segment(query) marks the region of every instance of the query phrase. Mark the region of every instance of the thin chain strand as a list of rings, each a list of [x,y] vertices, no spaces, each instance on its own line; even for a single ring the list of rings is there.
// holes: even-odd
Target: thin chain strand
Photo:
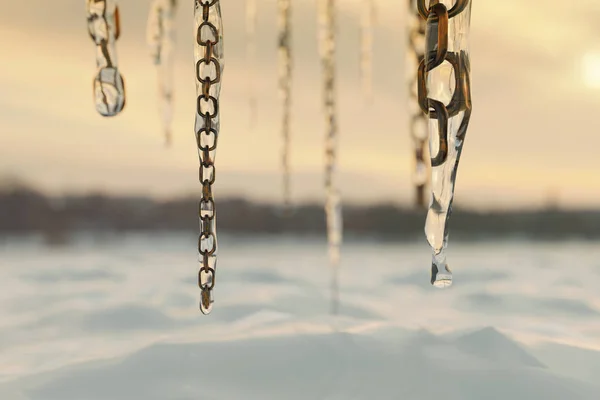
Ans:
[[[320,49],[323,74],[323,91],[326,126],[325,156],[326,160],[325,179],[326,202],[325,207],[330,264],[332,273],[331,287],[332,291],[332,314],[338,314],[338,289],[340,253],[340,248],[342,240],[342,217],[340,196],[335,181],[336,152],[337,142],[337,130],[335,84],[335,0],[319,0],[320,44]]]
[[[283,185],[283,202],[285,211],[289,211],[291,203],[290,176],[290,164],[289,160],[290,138],[291,87],[292,71],[291,36],[291,0],[278,0],[279,22],[279,39],[278,44],[279,66],[279,90],[282,103],[282,155]]]
[[[471,114],[470,77],[470,64],[468,50],[468,43],[471,0],[456,0],[453,6],[449,9],[437,0],[431,0],[428,7],[425,0],[418,0],[417,7],[422,17],[427,20],[424,59],[419,66],[418,98],[420,106],[429,116],[429,135],[432,171],[431,190],[432,194],[425,227],[426,236],[433,252],[431,272],[431,282],[434,286],[442,288],[452,285],[452,273],[446,261],[445,249],[447,245],[448,233],[447,224],[452,211],[452,204],[458,166]],[[454,83],[449,81],[449,76],[454,79]]]
[[[86,0],[86,12],[89,34],[96,45],[96,63],[98,70],[93,85],[95,106],[98,113],[105,117],[115,116],[121,112],[125,105],[125,88],[123,78],[119,71],[116,50],[116,41],[120,34],[119,8],[115,0]]]
[[[418,76],[417,72],[418,66],[424,57],[425,45],[425,32],[426,22],[417,11],[416,0],[408,0],[409,11],[408,16],[409,21],[408,26],[408,58],[409,64],[407,69],[408,73],[407,79],[409,96],[409,130],[414,148],[414,167],[412,179],[415,189],[415,205],[419,208],[425,208],[425,193],[428,181],[428,173],[430,169],[428,157],[429,153],[427,140],[428,136],[428,117],[421,109],[418,102],[418,96],[417,92],[418,82]]]
[[[246,55],[248,82],[247,91],[248,89],[249,113],[249,122],[251,130],[255,127],[257,118],[257,100],[255,83],[256,75],[256,38],[257,16],[257,0],[246,0]]]
[[[195,59],[197,103],[196,107],[195,128],[200,163],[199,178],[202,185],[202,197],[199,204],[199,215],[200,233],[198,243],[199,260],[201,265],[198,277],[198,283],[201,290],[200,310],[205,314],[210,313],[214,301],[212,290],[215,284],[217,253],[216,210],[211,186],[215,183],[215,168],[214,164],[220,127],[219,98],[223,65],[223,46],[221,13],[219,0],[195,0],[194,14],[196,33]]]
[[[165,145],[170,147],[172,140],[173,100],[173,75],[174,53],[176,40],[175,19],[177,4],[177,0],[154,0],[151,6],[147,26],[147,40],[151,55],[157,70],[159,101],[159,110],[162,116],[163,131],[165,136]]]
[[[373,94],[373,30],[375,22],[375,0],[367,0],[365,4],[359,2],[361,23],[361,36],[360,66],[361,76],[362,88],[365,99],[369,104],[372,100]]]

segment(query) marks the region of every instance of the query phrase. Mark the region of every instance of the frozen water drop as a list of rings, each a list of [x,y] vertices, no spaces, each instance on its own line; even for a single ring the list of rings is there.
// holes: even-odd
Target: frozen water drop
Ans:
[[[448,287],[452,285],[452,273],[446,261],[446,258],[442,251],[442,253],[433,256],[432,264],[431,277],[431,284],[437,288],[444,288]]]
[[[122,76],[116,68],[108,67],[100,69],[94,81],[94,94],[96,110],[103,116],[116,116],[124,108],[125,102],[124,82]]]
[[[212,291],[208,289],[203,289],[201,293],[200,308],[201,312],[206,315],[210,314],[211,310],[212,311],[214,300]]]

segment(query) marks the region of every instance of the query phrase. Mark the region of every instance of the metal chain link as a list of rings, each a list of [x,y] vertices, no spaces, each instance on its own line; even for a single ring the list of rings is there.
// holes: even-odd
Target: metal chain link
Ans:
[[[428,120],[427,116],[421,109],[418,100],[418,67],[424,58],[426,21],[420,15],[416,6],[417,0],[408,0],[409,11],[408,36],[408,58],[410,65],[407,69],[408,73],[409,109],[409,129],[412,142],[413,140],[415,161],[412,179],[415,186],[415,203],[417,207],[425,208],[425,195],[428,179],[429,161],[427,160],[428,150],[427,142],[428,132]]]
[[[467,41],[470,18],[470,0],[457,0],[450,9],[438,0],[431,0],[427,6],[426,0],[417,0],[417,8],[422,18],[427,20],[424,58],[420,63],[418,73],[418,100],[420,106],[430,119],[435,119],[438,124],[430,124],[430,148],[435,156],[431,157],[432,175],[432,195],[425,228],[428,241],[433,251],[431,283],[438,287],[446,287],[452,283],[452,273],[447,264],[444,250],[447,245],[447,223],[450,218],[457,170],[472,109],[470,91],[470,64],[467,46]],[[429,88],[435,88],[435,93],[430,93]],[[449,81],[453,75],[454,82]]]
[[[165,143],[168,147],[172,141],[172,134],[171,127],[173,116],[173,71],[175,43],[175,20],[177,0],[155,0],[151,6],[147,26],[147,41],[150,48],[151,56],[157,68],[159,99],[159,106],[162,117],[163,130],[165,135]]]
[[[212,192],[212,186],[215,181],[215,168],[214,163],[220,126],[219,107],[219,98],[223,65],[223,53],[222,22],[219,0],[195,0],[196,50],[195,48],[197,106],[195,124],[195,130],[200,162],[199,179],[202,185],[202,197],[199,204],[199,213],[200,233],[198,243],[199,260],[201,265],[199,272],[198,281],[201,292],[200,310],[205,314],[210,313],[214,299],[212,293],[215,283],[215,278],[217,254],[216,217],[215,203]]]
[[[278,20],[279,30],[278,50],[279,60],[279,90],[282,103],[282,153],[283,187],[283,201],[284,209],[289,211],[291,203],[290,170],[289,156],[290,140],[291,89],[292,71],[291,36],[291,0],[277,0],[279,16]]]
[[[335,32],[336,28],[335,19],[335,0],[319,0],[320,46],[323,80],[323,97],[326,122],[326,136],[325,147],[326,155],[325,181],[326,201],[325,208],[330,262],[332,273],[332,313],[336,314],[338,310],[338,275],[340,255],[340,248],[342,240],[342,216],[340,195],[335,180],[336,152],[338,130],[336,112],[335,79]]]
[[[119,10],[115,0],[86,0],[86,12],[88,28],[88,33],[96,45],[96,63],[98,71],[93,84],[93,88],[96,110],[103,116],[107,117],[114,116],[121,112],[125,105],[125,88],[123,78],[118,69],[116,50],[116,41],[120,35],[120,27]]]

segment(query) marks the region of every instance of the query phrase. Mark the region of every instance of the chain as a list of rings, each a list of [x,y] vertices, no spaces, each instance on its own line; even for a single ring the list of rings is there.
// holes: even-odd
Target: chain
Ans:
[[[252,128],[256,125],[257,111],[257,103],[255,83],[256,78],[254,69],[256,66],[256,37],[257,15],[257,9],[256,0],[246,0],[246,61],[248,65],[247,71],[248,77],[248,91],[249,101],[250,127]]]
[[[408,0],[409,11],[408,38],[408,59],[410,63],[408,70],[409,110],[410,115],[409,124],[410,135],[413,142],[414,148],[415,161],[413,175],[413,182],[416,190],[415,197],[416,205],[421,208],[425,207],[425,192],[428,180],[427,175],[429,167],[429,163],[426,158],[428,154],[427,150],[428,124],[428,119],[425,113],[421,109],[418,100],[418,66],[424,58],[426,21],[422,18],[418,12],[416,4],[417,0]]]
[[[124,82],[117,65],[116,42],[120,34],[119,10],[115,0],[87,0],[86,7],[88,30],[90,36],[96,45],[96,63],[98,70],[97,75],[94,80],[93,88],[96,110],[104,117],[114,116],[121,112],[125,105],[125,91]]]
[[[279,22],[279,38],[278,43],[279,65],[279,90],[282,103],[283,112],[282,117],[282,136],[283,134],[282,153],[283,187],[283,201],[285,210],[289,210],[291,201],[290,184],[290,166],[289,159],[290,137],[291,86],[292,72],[291,37],[291,0],[278,0]]]
[[[195,124],[195,129],[200,162],[199,179],[202,185],[202,197],[199,204],[199,213],[200,233],[198,243],[199,260],[201,265],[198,278],[201,291],[200,309],[205,314],[210,313],[214,299],[212,293],[215,283],[215,278],[217,254],[216,217],[215,203],[212,192],[212,186],[215,181],[215,168],[214,164],[218,137],[220,127],[219,104],[219,98],[223,65],[223,46],[221,13],[219,0],[195,0],[195,13],[196,41],[197,45],[195,50],[197,106]]]
[[[147,27],[147,40],[154,63],[157,67],[159,99],[159,107],[162,117],[163,129],[165,133],[165,142],[168,147],[172,141],[171,127],[173,116],[173,71],[175,39],[175,17],[177,4],[177,0],[154,0],[150,10]]]
[[[372,82],[373,44],[373,29],[375,22],[375,0],[367,0],[366,5],[359,4],[361,20],[361,40],[360,63],[361,79],[362,83],[363,93],[367,101],[371,102],[373,93]]]
[[[457,0],[450,9],[438,0],[431,0],[428,7],[425,0],[417,0],[417,8],[422,18],[426,20],[425,55],[418,68],[418,101],[421,108],[436,123],[430,124],[430,151],[436,155],[431,157],[432,175],[432,197],[428,212],[425,230],[428,241],[433,251],[431,283],[438,287],[446,287],[452,284],[452,273],[446,262],[445,250],[448,236],[447,225],[451,213],[457,170],[472,109],[470,91],[470,64],[467,43],[470,19],[471,0]]]
[[[326,121],[326,130],[325,153],[326,159],[325,180],[326,202],[325,207],[330,264],[332,271],[332,313],[338,313],[338,274],[340,254],[340,248],[342,240],[342,217],[340,196],[335,183],[335,176],[337,131],[335,85],[335,4],[334,0],[319,0],[320,42],[320,49],[323,74],[323,96]]]

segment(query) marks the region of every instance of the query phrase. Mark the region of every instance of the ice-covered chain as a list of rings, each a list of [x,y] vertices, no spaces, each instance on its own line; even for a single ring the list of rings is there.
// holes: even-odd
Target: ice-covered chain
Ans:
[[[219,107],[219,98],[223,65],[223,44],[221,10],[219,0],[195,0],[194,16],[195,20],[196,44],[194,53],[195,57],[196,85],[197,98],[195,124],[195,130],[200,161],[199,178],[202,185],[202,197],[199,204],[199,211],[200,233],[198,243],[199,260],[201,265],[198,278],[201,291],[200,309],[205,314],[210,313],[214,299],[212,292],[215,282],[217,255],[216,212],[212,189],[215,179],[215,156],[220,126]]]
[[[161,116],[166,146],[170,145],[172,140],[172,133],[171,128],[173,117],[173,75],[176,38],[175,19],[177,4],[177,0],[154,0],[151,6],[147,26],[147,40],[150,50],[151,56],[157,69],[159,102],[159,109]]]
[[[255,126],[257,117],[257,108],[256,87],[255,83],[256,77],[256,39],[257,17],[257,0],[246,0],[246,61],[248,66],[246,71],[248,76],[248,91],[250,122],[251,129]]]
[[[446,287],[452,284],[452,273],[447,263],[445,252],[448,235],[447,224],[451,213],[457,170],[472,109],[470,91],[470,64],[468,50],[468,41],[471,4],[471,0],[456,0],[452,5],[450,1],[431,0],[428,5],[426,0],[418,0],[417,5],[419,13],[426,21],[425,57],[419,66],[418,77],[418,98],[421,109],[429,115],[429,134],[432,172],[431,179],[431,189],[432,193],[425,228],[427,239],[433,251],[431,282],[435,287]]]
[[[426,22],[420,15],[417,9],[417,0],[408,0],[409,11],[408,16],[408,51],[407,58],[408,62],[407,75],[409,99],[409,130],[414,148],[414,168],[412,178],[415,188],[415,202],[418,207],[425,207],[425,194],[428,178],[429,162],[426,157],[429,154],[427,150],[428,124],[428,117],[420,108],[418,100],[418,67],[424,58],[425,44],[425,32]]]
[[[326,159],[325,178],[326,201],[325,208],[330,262],[332,273],[332,286],[333,300],[332,308],[333,314],[337,312],[338,273],[342,236],[342,216],[340,195],[335,180],[337,136],[338,130],[336,111],[335,74],[335,0],[319,0],[319,39],[323,81],[323,98],[326,123],[325,158]]]
[[[283,201],[285,210],[289,210],[291,201],[290,178],[290,165],[289,160],[290,136],[291,91],[292,69],[291,38],[291,0],[278,0],[278,24],[279,32],[278,45],[279,67],[279,90],[282,103],[282,119],[281,123],[282,135],[282,155],[283,185]]]
[[[118,67],[116,49],[116,41],[119,37],[120,33],[119,10],[115,0],[86,0],[86,11],[89,34],[96,45],[96,63],[98,71],[93,84],[93,88],[96,110],[104,117],[114,116],[121,112],[125,105],[125,90],[123,78],[120,73]]]
[[[375,22],[375,0],[366,0],[366,2],[359,2],[361,23],[360,40],[361,44],[360,51],[360,66],[362,87],[363,93],[367,101],[372,101],[372,85],[373,41],[373,30]]]

